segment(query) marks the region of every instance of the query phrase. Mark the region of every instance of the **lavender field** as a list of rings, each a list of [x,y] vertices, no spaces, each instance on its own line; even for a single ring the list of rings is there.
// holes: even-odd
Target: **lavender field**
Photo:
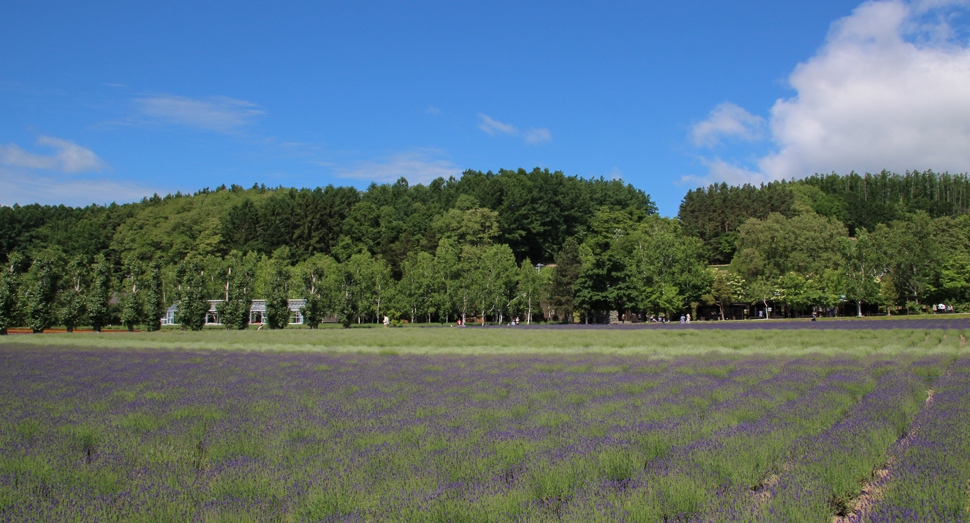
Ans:
[[[853,521],[968,521],[970,462],[970,360],[963,351],[770,355],[717,353],[659,358],[640,355],[581,353],[558,355],[434,355],[383,353],[264,352],[82,348],[0,344],[0,521],[710,521],[830,521],[842,515]]]

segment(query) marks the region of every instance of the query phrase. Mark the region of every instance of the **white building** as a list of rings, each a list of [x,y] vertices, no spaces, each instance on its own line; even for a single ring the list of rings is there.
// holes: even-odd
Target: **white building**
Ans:
[[[305,306],[305,299],[287,299],[290,315],[289,325],[302,325],[305,321],[300,309]],[[250,310],[250,324],[254,324],[261,325],[266,323],[265,319],[266,313],[266,299],[253,300]],[[209,309],[206,315],[205,325],[222,325],[217,309],[217,305],[225,300],[208,300],[210,305]],[[176,303],[166,309],[166,313],[161,319],[161,325],[178,325],[175,320],[175,315],[178,308],[178,303]]]

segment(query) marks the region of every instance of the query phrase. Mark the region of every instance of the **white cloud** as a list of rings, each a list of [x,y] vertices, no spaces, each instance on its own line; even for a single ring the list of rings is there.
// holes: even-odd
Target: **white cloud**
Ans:
[[[478,126],[482,130],[488,134],[493,135],[497,132],[503,133],[509,135],[516,136],[520,133],[516,126],[510,124],[506,124],[493,119],[485,114],[481,114],[477,115],[482,119]]]
[[[762,117],[754,115],[735,104],[728,102],[723,102],[711,111],[707,119],[696,123],[692,126],[691,136],[696,145],[712,147],[720,144],[722,138],[733,137],[749,141],[762,138],[765,121]]]
[[[253,118],[264,113],[257,105],[246,101],[221,96],[199,99],[177,96],[156,96],[136,99],[138,110],[143,116],[163,121],[211,131],[230,132],[252,123]]]
[[[708,174],[704,176],[688,175],[681,178],[675,185],[707,186],[716,183],[725,182],[731,185],[751,184],[755,185],[769,181],[763,173],[753,171],[735,163],[730,163],[716,157],[712,159],[706,158],[700,158],[700,163],[707,168]]]
[[[16,203],[23,205],[34,203],[56,205],[83,206],[94,203],[103,204],[114,202],[123,203],[137,201],[154,193],[165,194],[169,191],[120,180],[104,179],[82,179],[60,176],[42,176],[20,169],[0,168],[0,205],[11,206]]]
[[[426,114],[437,115],[441,114],[442,111],[438,108],[430,105],[426,108],[425,112]]]
[[[916,44],[905,40],[905,30],[914,26],[916,13],[912,6],[895,1],[864,3],[850,16],[836,23],[825,46],[816,57],[798,66],[789,79],[799,96],[786,100],[779,100],[772,109],[772,133],[779,150],[758,162],[761,169],[775,179],[835,170],[839,172],[920,169],[948,170],[961,172],[970,170],[970,82],[970,49],[953,41]]]
[[[447,179],[451,176],[459,177],[462,170],[448,160],[441,157],[443,153],[436,149],[419,149],[411,151],[397,153],[389,156],[379,161],[369,161],[360,163],[353,167],[344,169],[335,169],[336,173],[341,177],[380,182],[394,182],[403,176],[411,183],[428,183],[439,177]]]
[[[517,126],[498,121],[480,112],[479,116],[481,120],[478,127],[489,135],[493,135],[500,133],[512,136],[520,136],[520,131]],[[546,128],[529,128],[522,137],[527,144],[536,145],[550,142],[552,139],[551,131]]]
[[[100,172],[110,170],[110,166],[102,160],[91,150],[78,145],[72,141],[52,137],[40,136],[36,144],[56,149],[56,153],[52,155],[45,155],[28,152],[14,144],[0,145],[0,163],[10,166],[34,169],[54,170],[67,173]]]
[[[913,5],[899,0],[864,2],[849,16],[833,23],[825,44],[814,57],[796,66],[788,81],[797,94],[789,99],[779,99],[772,108],[769,126],[773,151],[754,161],[757,172],[718,159],[705,161],[711,176],[740,176],[744,174],[724,167],[734,165],[752,180],[799,178],[819,172],[876,172],[886,169],[900,173],[911,169],[959,172],[970,171],[970,57],[970,45],[956,37],[948,22],[954,13],[954,5],[967,2],[924,1]]]
[[[552,141],[551,132],[545,128],[530,128],[526,134],[525,139],[526,142],[533,145]]]

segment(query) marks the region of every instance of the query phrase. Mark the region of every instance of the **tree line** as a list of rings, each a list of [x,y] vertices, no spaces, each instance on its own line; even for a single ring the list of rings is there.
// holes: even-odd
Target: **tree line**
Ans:
[[[688,191],[680,205],[678,217],[688,233],[703,240],[714,263],[729,263],[734,256],[740,226],[750,218],[765,219],[770,213],[778,213],[788,217],[809,211],[839,220],[847,227],[850,236],[855,236],[858,229],[874,230],[878,224],[888,224],[908,213],[922,211],[933,217],[966,215],[970,201],[970,178],[965,174],[939,174],[930,171],[908,171],[902,175],[883,171],[877,174],[817,174],[801,180],[771,182],[757,186],[750,185],[732,186],[723,183]]]
[[[428,184],[411,185],[403,178],[392,184],[372,184],[365,190],[331,186],[308,189],[226,186],[189,195],[179,193],[147,198],[135,204],[77,207],[30,205],[0,208],[0,261],[14,251],[29,255],[55,245],[68,256],[102,254],[118,268],[130,255],[146,261],[158,257],[165,263],[175,263],[191,256],[226,255],[235,250],[269,255],[286,245],[299,261],[321,253],[342,261],[365,250],[388,261],[398,276],[401,263],[411,251],[434,252],[440,239],[464,241],[478,235],[509,246],[519,261],[525,258],[548,263],[568,237],[585,234],[591,215],[603,207],[626,209],[643,216],[656,213],[656,206],[644,192],[618,180],[585,179],[539,168],[534,170],[467,171],[459,178],[437,179]]]
[[[177,303],[176,322],[188,329],[202,329],[213,299],[222,324],[228,329],[247,329],[253,299],[266,299],[266,324],[271,328],[285,328],[289,318],[288,300],[305,299],[301,312],[308,326],[317,327],[324,318],[335,318],[343,324],[381,321],[384,316],[415,323],[447,322],[472,318],[502,323],[517,319],[530,324],[535,318],[571,321],[579,317],[595,321],[605,309],[676,311],[684,300],[697,299],[704,287],[705,270],[700,242],[682,234],[676,221],[652,215],[638,219],[634,211],[599,211],[590,222],[590,232],[581,244],[571,236],[549,264],[535,264],[527,257],[518,262],[509,244],[496,242],[490,234],[474,234],[460,238],[440,238],[433,253],[411,250],[400,264],[400,276],[395,278],[390,262],[363,249],[342,261],[321,253],[302,258],[286,245],[269,254],[233,251],[226,255],[191,256],[175,264],[129,256],[115,276],[104,255],[67,257],[57,249],[42,250],[32,260],[14,253],[0,276],[0,331],[23,324],[36,332],[62,325],[69,330],[87,324],[98,331],[108,323],[157,330],[167,305]]]
[[[0,246],[7,262],[0,276],[0,329],[123,325],[156,329],[166,306],[179,303],[177,321],[186,328],[202,328],[211,300],[219,300],[219,313],[226,328],[246,328],[252,299],[267,299],[266,323],[272,328],[284,328],[289,317],[287,299],[306,299],[303,315],[312,327],[328,316],[345,324],[380,321],[384,315],[412,322],[446,322],[473,317],[502,323],[514,317],[580,321],[606,321],[609,312],[668,317],[709,307],[720,314],[738,302],[788,315],[852,304],[858,310],[916,310],[942,301],[964,307],[970,299],[970,256],[967,251],[968,219],[962,189],[967,177],[935,174],[818,176],[802,181],[735,187],[720,185],[687,192],[677,219],[660,218],[648,194],[616,180],[569,178],[560,172],[519,170],[490,173],[468,171],[459,179],[437,180],[427,185],[373,184],[365,191],[330,186],[314,189],[226,188],[148,198],[137,204],[83,207],[19,206],[0,208]],[[839,194],[858,194],[864,184],[863,199],[893,209],[871,227],[845,219]]]

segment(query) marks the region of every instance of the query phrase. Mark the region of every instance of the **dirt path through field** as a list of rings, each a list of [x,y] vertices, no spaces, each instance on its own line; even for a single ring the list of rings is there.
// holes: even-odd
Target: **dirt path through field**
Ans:
[[[892,472],[895,465],[895,461],[891,456],[885,465],[874,472],[872,478],[861,487],[859,495],[853,500],[851,512],[843,516],[834,515],[832,523],[857,523],[863,521],[867,513],[882,496],[888,483],[892,478]],[[781,480],[781,474],[790,471],[793,466],[793,462],[788,462],[781,466],[780,472],[766,477],[759,485],[752,489],[752,500],[755,506],[761,506],[771,501],[773,488]],[[907,434],[898,440],[891,448],[901,449],[908,445],[918,429],[914,426]],[[935,390],[931,388],[927,390],[927,398],[924,405],[924,409],[932,405]]]
[[[859,496],[855,498],[851,512],[843,516],[834,515],[832,523],[857,523],[863,521],[868,513],[882,497],[888,484],[893,478],[893,471],[895,467],[895,460],[891,455],[884,466],[874,472],[872,478],[862,486]],[[896,450],[905,449],[919,430],[919,426],[913,426],[909,432],[890,448]],[[923,409],[930,408],[936,391],[931,387],[927,392],[927,397]],[[949,369],[944,375],[950,375]]]
[[[759,507],[771,500],[773,488],[777,485],[781,478],[781,475],[790,471],[794,465],[792,460],[781,465],[778,473],[771,474],[763,479],[759,484],[751,488],[752,500],[755,506]],[[835,424],[840,422],[845,418],[841,418]]]

